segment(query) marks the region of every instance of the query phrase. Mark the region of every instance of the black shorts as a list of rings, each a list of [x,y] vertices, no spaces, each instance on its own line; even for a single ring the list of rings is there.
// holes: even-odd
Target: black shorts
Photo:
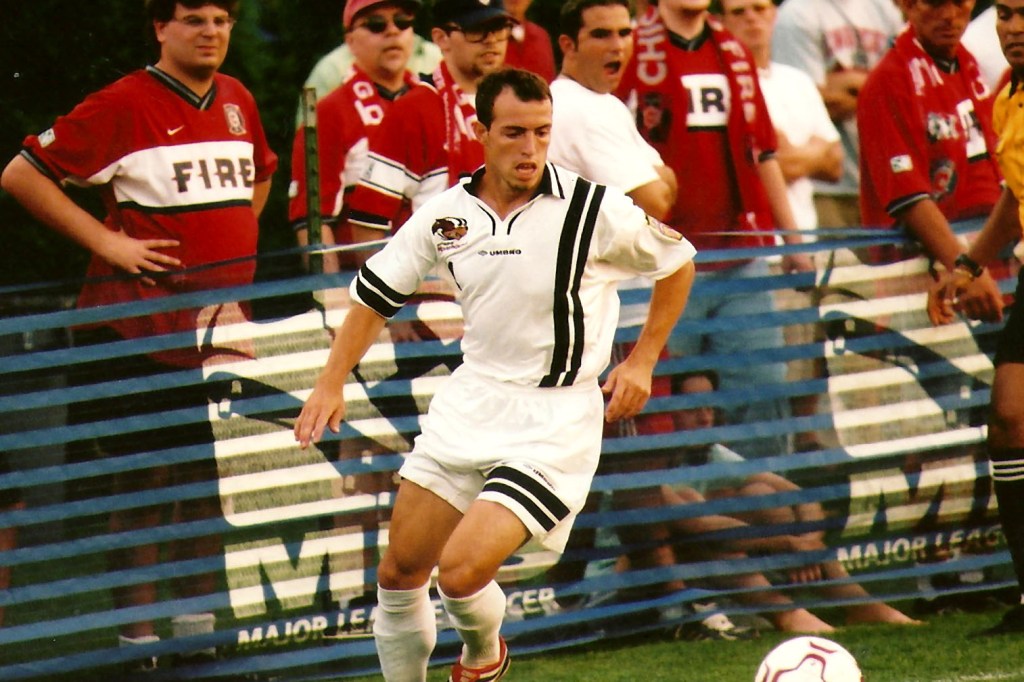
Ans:
[[[1014,303],[1009,307],[1009,314],[1003,330],[1000,334],[994,361],[995,366],[1005,363],[1024,363],[1024,267],[1019,274]]]

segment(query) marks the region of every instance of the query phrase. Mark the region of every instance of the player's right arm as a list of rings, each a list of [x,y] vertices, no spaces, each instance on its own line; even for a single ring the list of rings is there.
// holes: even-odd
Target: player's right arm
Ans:
[[[55,182],[41,172],[20,154],[8,164],[0,178],[0,186],[17,200],[32,216],[52,229],[74,241],[114,267],[132,274],[163,272],[169,267],[181,267],[181,261],[159,250],[177,246],[179,241],[163,239],[135,239],[120,231],[111,230],[71,200]]]
[[[354,301],[339,331],[334,336],[327,363],[319,375],[312,393],[304,405],[294,427],[294,435],[301,448],[305,449],[312,442],[319,441],[327,427],[337,434],[345,414],[343,390],[346,378],[379,335],[386,323],[386,319],[368,307]]]

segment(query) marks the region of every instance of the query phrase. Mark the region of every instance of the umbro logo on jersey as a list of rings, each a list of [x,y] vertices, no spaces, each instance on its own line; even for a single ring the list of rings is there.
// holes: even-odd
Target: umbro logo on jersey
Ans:
[[[478,251],[478,256],[499,256],[522,255],[522,251],[519,249],[498,249],[494,250],[482,250]]]
[[[435,220],[431,230],[433,235],[440,235],[443,240],[450,241],[457,241],[464,237],[468,231],[468,224],[466,220],[462,218],[452,217],[444,217]]]
[[[166,132],[168,136],[173,136],[182,130],[186,126],[182,125],[174,128],[168,128]]]

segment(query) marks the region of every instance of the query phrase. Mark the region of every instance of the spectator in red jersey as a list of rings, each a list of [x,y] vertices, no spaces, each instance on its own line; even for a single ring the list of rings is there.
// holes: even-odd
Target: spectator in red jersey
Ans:
[[[507,11],[518,22],[512,29],[505,60],[506,65],[526,69],[538,74],[548,82],[553,81],[556,75],[555,63],[551,37],[543,27],[528,20],[526,16],[533,0],[506,0],[505,4]]]
[[[866,226],[897,226],[905,229],[927,255],[951,271],[966,246],[951,228],[950,222],[988,215],[999,196],[1001,176],[994,155],[996,140],[991,124],[992,95],[973,56],[960,43],[970,19],[975,0],[956,3],[919,0],[898,0],[910,24],[868,78],[861,93],[858,106],[858,127],[873,133],[859,145],[862,176],[861,209]],[[917,250],[893,247],[873,250],[876,259],[888,261],[914,256]]]
[[[637,19],[637,48],[619,91],[626,100],[645,104],[659,99],[662,117],[671,116],[667,137],[649,135],[648,140],[675,172],[680,192],[665,221],[697,244],[702,250],[737,249],[772,245],[774,229],[784,230],[783,240],[794,245],[801,241],[787,197],[785,180],[775,154],[777,140],[759,84],[756,65],[749,51],[708,16],[709,0],[662,0]],[[740,258],[699,263],[695,294],[682,319],[692,321],[716,318],[728,322],[774,310],[771,289],[713,294],[706,288],[725,281],[769,277],[768,265],[763,259]],[[681,356],[745,354],[784,345],[780,326],[741,325],[723,332],[674,334],[669,344],[670,353]],[[724,390],[785,383],[786,364],[764,360],[748,367],[724,360],[718,369]],[[779,423],[790,415],[788,402],[782,397],[743,402],[729,409],[728,419],[732,424]],[[748,439],[732,446],[747,457],[780,455],[791,450],[788,437],[784,434]],[[808,254],[797,253],[784,255],[781,265],[786,272],[812,270]]]
[[[324,246],[352,242],[351,235],[344,234],[345,226],[335,225],[344,203],[345,194],[351,192],[367,165],[368,139],[381,123],[394,101],[416,85],[415,77],[407,69],[412,47],[415,12],[421,4],[416,0],[349,0],[344,10],[345,42],[356,60],[343,83],[318,102],[316,115],[320,184],[320,209],[326,228],[321,235]],[[292,181],[289,191],[289,217],[300,245],[308,245],[307,222],[307,195],[305,164],[305,130],[301,126],[296,132],[292,153]],[[323,262],[325,273],[339,270],[339,258],[348,270],[357,264],[356,254],[325,253]]]
[[[414,209],[471,173],[483,163],[483,149],[473,132],[472,123],[476,120],[475,97],[477,85],[484,76],[501,68],[514,21],[500,0],[438,0],[433,9],[432,39],[442,49],[443,61],[427,82],[422,82],[394,104],[370,145],[368,166],[351,196],[343,216],[350,222],[355,242],[376,240],[397,226],[404,209]]]
[[[255,270],[259,215],[265,205],[277,159],[267,144],[254,98],[239,81],[218,72],[226,56],[238,6],[238,0],[147,0],[150,35],[158,46],[158,61],[90,95],[46,132],[26,138],[23,151],[3,171],[2,186],[41,222],[91,251],[88,279],[77,300],[80,308],[155,299],[185,292],[250,284]],[[200,370],[211,363],[236,358],[246,350],[204,340],[216,325],[240,321],[244,312],[234,303],[195,309],[174,310],[104,321],[76,333],[76,342],[109,344],[171,334],[193,335],[192,344],[148,354],[120,355],[80,364],[71,382],[111,381],[160,377],[170,387],[143,401],[121,394],[71,403],[69,423],[95,422],[93,429],[111,428],[104,421],[131,417],[149,429],[105,434],[71,446],[92,456],[118,456],[191,448],[193,459],[115,474],[114,491],[134,500],[132,507],[111,512],[109,532],[143,534],[161,523],[164,507],[151,501],[160,487],[217,481],[207,390]],[[157,587],[148,574],[161,557],[158,544],[151,541],[110,551],[111,569],[131,575],[113,589],[118,610],[143,612],[157,601]],[[170,560],[224,561],[220,538],[215,533],[171,543]],[[177,520],[199,523],[222,515],[217,494],[174,503]],[[98,188],[109,211],[104,223],[96,220],[61,190],[64,184]],[[195,597],[215,593],[218,575],[212,571],[197,575],[194,569],[173,582],[178,597]],[[158,641],[151,619],[142,616],[121,626],[120,643],[127,648]],[[214,630],[213,612],[175,615],[171,634],[194,635]],[[172,410],[190,417],[186,423],[155,424]],[[157,658],[141,653],[132,667],[153,668]]]

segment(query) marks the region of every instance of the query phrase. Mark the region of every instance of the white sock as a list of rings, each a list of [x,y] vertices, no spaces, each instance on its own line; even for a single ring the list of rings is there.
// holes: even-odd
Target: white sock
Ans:
[[[384,678],[388,682],[426,682],[429,658],[437,639],[437,633],[434,609],[429,597],[429,583],[413,590],[388,590],[378,586],[377,592],[378,602],[373,628],[375,642]]]
[[[453,627],[458,633],[464,643],[461,662],[464,667],[471,668],[483,667],[498,661],[500,653],[500,647],[498,635],[505,611],[506,605],[505,595],[496,582],[493,580],[478,592],[466,598],[451,598],[438,590]]]

